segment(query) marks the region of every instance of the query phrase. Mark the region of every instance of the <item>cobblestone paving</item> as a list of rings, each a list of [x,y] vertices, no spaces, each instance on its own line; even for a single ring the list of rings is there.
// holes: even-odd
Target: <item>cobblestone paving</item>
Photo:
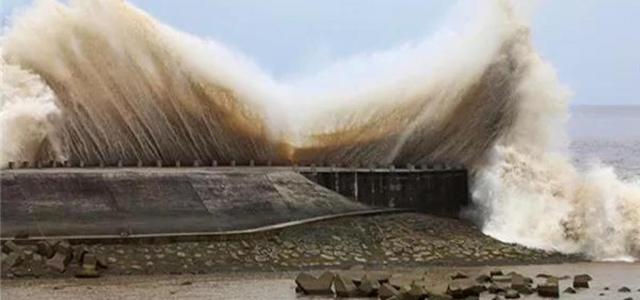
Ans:
[[[109,244],[73,245],[74,249],[85,248],[107,262],[108,268],[100,271],[101,275],[144,274],[197,274],[242,271],[288,271],[333,268],[346,268],[356,265],[379,267],[414,267],[440,265],[458,266],[571,262],[584,260],[580,257],[530,249],[521,246],[502,243],[483,234],[476,228],[461,221],[411,213],[349,218],[294,227],[258,237],[229,240],[212,240],[192,242],[141,244]],[[49,277],[72,276],[80,269],[78,255],[73,259],[64,273],[56,272],[44,266],[46,259],[36,253],[34,248],[27,246],[23,263],[2,273],[2,278],[29,277]]]

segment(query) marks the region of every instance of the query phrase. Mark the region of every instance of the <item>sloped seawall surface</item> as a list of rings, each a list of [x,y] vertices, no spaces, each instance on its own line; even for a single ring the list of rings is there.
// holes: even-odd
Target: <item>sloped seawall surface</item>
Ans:
[[[104,235],[125,235],[167,233],[219,232],[257,228],[293,221],[335,214],[371,210],[369,206],[352,201],[332,191],[313,183],[297,172],[265,168],[247,169],[235,168],[211,170],[203,169],[76,169],[3,171],[1,177],[1,197],[2,237],[10,237],[20,234],[35,236]]]

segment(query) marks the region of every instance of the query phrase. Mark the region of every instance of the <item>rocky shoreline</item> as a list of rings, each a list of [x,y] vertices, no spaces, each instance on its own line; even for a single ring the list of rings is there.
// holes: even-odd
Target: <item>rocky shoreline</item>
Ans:
[[[384,300],[434,300],[461,299],[472,300],[481,298],[494,300],[517,299],[522,297],[557,298],[568,295],[575,295],[585,299],[590,297],[588,292],[594,279],[588,274],[565,275],[559,276],[546,273],[538,273],[534,278],[514,271],[506,273],[499,269],[493,269],[487,272],[476,272],[473,276],[464,272],[458,271],[440,277],[432,272],[397,272],[364,270],[360,268],[354,268],[350,270],[334,272],[326,271],[317,277],[305,272],[299,273],[295,279],[296,291],[299,295],[320,295],[335,296],[339,298],[374,298]],[[632,294],[632,288],[623,285],[614,290],[607,286],[597,295],[601,297],[608,296],[609,298],[617,296],[624,297]],[[632,300],[634,297],[626,297],[625,300]],[[568,282],[561,285],[561,281]]]
[[[14,243],[19,249],[14,249],[5,243],[2,256],[2,279],[28,277],[33,278],[78,276],[83,270],[82,259],[86,252],[96,257],[96,264],[103,264],[105,268],[99,268],[98,275],[128,275],[203,274],[219,272],[264,271],[287,271],[348,268],[357,265],[379,268],[399,267],[539,264],[585,261],[583,257],[530,249],[517,245],[503,243],[485,235],[472,225],[458,220],[413,213],[350,218],[328,221],[288,228],[258,237],[223,240],[217,239],[187,242],[149,243],[82,244],[51,241],[22,245],[18,242]],[[62,260],[64,267],[52,267],[52,260],[58,252],[64,252]],[[48,242],[50,250],[43,250]]]

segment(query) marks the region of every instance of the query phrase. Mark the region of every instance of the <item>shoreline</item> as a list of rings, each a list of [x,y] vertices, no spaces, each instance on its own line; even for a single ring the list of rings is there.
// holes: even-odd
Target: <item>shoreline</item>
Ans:
[[[264,272],[225,272],[197,275],[188,274],[176,275],[134,275],[126,276],[116,275],[93,279],[63,278],[51,278],[6,280],[2,281],[2,297],[9,299],[27,298],[32,299],[99,299],[256,299],[318,299],[314,297],[296,294],[294,279],[297,272]],[[498,266],[490,265],[470,267],[440,266],[409,268],[390,268],[383,271],[404,276],[422,276],[434,290],[440,291],[446,287],[447,277],[455,272],[463,272],[471,276],[499,268],[505,273],[513,271],[532,277],[537,281],[536,274],[542,273],[560,276],[569,276],[581,273],[588,273],[594,278],[589,289],[580,290],[577,294],[561,294],[561,299],[623,299],[627,297],[640,297],[640,283],[633,275],[640,275],[640,263],[583,262],[579,263],[523,265],[515,266]],[[560,291],[571,285],[571,279],[560,280]],[[629,287],[632,293],[621,293],[616,290],[623,286]],[[373,272],[382,270],[355,268],[357,272]],[[535,294],[525,297],[529,299],[539,299]],[[340,272],[354,272],[354,270],[330,270]],[[319,271],[310,274],[319,275]]]
[[[23,263],[3,273],[1,279],[34,278],[55,278],[72,277],[81,270],[80,259],[82,253],[93,253],[108,266],[99,270],[102,276],[126,275],[201,274],[244,272],[282,272],[306,270],[344,269],[360,265],[369,268],[412,268],[442,266],[518,265],[584,262],[588,260],[580,255],[570,255],[527,248],[522,245],[503,243],[483,234],[478,228],[464,221],[415,213],[400,213],[396,214],[345,218],[287,228],[269,234],[226,240],[219,239],[179,242],[143,243],[75,244],[72,240],[70,247],[74,255],[62,274],[46,266],[47,258],[39,255],[34,245],[22,245],[28,251]]]

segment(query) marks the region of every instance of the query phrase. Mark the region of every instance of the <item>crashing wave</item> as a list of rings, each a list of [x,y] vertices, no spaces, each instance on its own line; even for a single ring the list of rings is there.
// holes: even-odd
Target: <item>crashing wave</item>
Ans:
[[[567,115],[568,90],[559,84],[552,67],[543,61],[533,48],[527,23],[520,18],[516,3],[503,0],[461,5],[457,10],[474,11],[475,18],[438,33],[431,39],[370,55],[363,55],[329,66],[325,71],[294,81],[280,82],[273,80],[245,58],[214,41],[205,41],[167,27],[124,1],[72,1],[69,5],[44,0],[16,19],[2,41],[2,104],[0,115],[2,138],[0,163],[25,160],[60,160],[83,161],[87,164],[190,161],[271,161],[354,165],[371,164],[420,164],[435,161],[462,162],[472,170],[474,212],[485,232],[500,239],[539,248],[582,253],[597,259],[637,259],[640,255],[640,185],[619,180],[610,168],[599,166],[581,175],[567,159],[563,124]]]

